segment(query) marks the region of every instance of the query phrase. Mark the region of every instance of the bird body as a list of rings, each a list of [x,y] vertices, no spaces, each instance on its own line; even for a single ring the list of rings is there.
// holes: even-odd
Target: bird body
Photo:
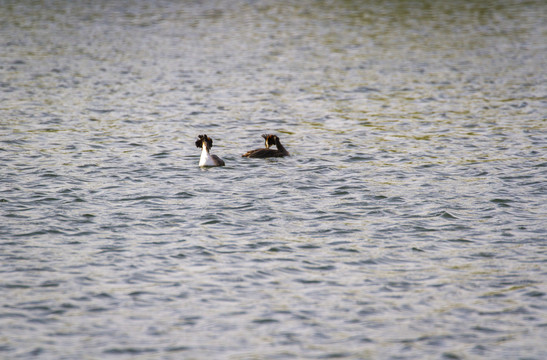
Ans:
[[[198,135],[198,139],[195,143],[198,148],[202,148],[199,164],[200,167],[225,166],[225,162],[220,158],[216,155],[210,154],[210,150],[213,145],[213,140],[205,134],[201,135]]]
[[[256,150],[251,150],[242,155],[242,157],[257,158],[281,157],[290,156],[289,152],[284,148],[280,141],[278,136],[269,134],[263,134],[262,136],[265,140],[265,148],[255,149]],[[275,145],[277,149],[271,149],[270,146]]]

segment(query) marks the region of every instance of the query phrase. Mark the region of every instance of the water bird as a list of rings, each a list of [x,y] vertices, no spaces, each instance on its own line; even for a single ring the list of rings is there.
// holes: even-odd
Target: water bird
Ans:
[[[282,145],[278,136],[270,134],[263,134],[262,136],[265,140],[265,148],[255,149],[256,150],[251,150],[242,155],[242,157],[257,158],[282,157],[286,156],[290,156],[289,152]],[[271,145],[275,145],[277,149],[270,149]]]
[[[199,167],[225,166],[225,162],[220,158],[216,155],[212,154],[209,152],[213,145],[213,139],[209,137],[205,134],[201,135],[198,135],[198,139],[195,143],[198,148],[202,148],[201,157],[200,156]]]

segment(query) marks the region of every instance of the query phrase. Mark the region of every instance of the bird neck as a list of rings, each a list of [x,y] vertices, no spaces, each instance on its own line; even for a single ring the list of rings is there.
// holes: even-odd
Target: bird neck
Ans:
[[[283,153],[283,154],[288,155],[289,155],[288,151],[284,148],[279,139],[276,139],[276,145],[277,149]]]

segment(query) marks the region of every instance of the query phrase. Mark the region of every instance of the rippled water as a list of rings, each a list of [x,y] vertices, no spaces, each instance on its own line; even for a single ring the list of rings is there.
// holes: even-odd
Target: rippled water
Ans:
[[[87,359],[212,359],[342,358],[347,359],[543,359],[547,357],[547,250],[546,243],[547,195],[547,5],[540,1],[242,1],[22,1],[0,1],[0,272],[0,358]],[[276,133],[293,156],[281,159],[245,159],[239,155],[262,145],[261,133]],[[225,159],[227,167],[200,169],[195,137],[203,132],[214,138],[213,152]]]

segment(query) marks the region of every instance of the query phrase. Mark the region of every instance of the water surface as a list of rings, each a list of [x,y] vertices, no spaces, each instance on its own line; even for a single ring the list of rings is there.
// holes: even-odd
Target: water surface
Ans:
[[[354,359],[542,359],[547,357],[546,189],[547,101],[547,6],[541,1],[305,1],[118,1],[43,1],[5,1],[0,4],[0,273],[0,357],[14,359],[150,359],[303,359],[331,358]],[[281,159],[245,159],[240,154],[263,145],[262,133],[276,133],[293,156]],[[226,160],[226,168],[199,169],[195,138],[204,132],[214,139],[213,152]]]

